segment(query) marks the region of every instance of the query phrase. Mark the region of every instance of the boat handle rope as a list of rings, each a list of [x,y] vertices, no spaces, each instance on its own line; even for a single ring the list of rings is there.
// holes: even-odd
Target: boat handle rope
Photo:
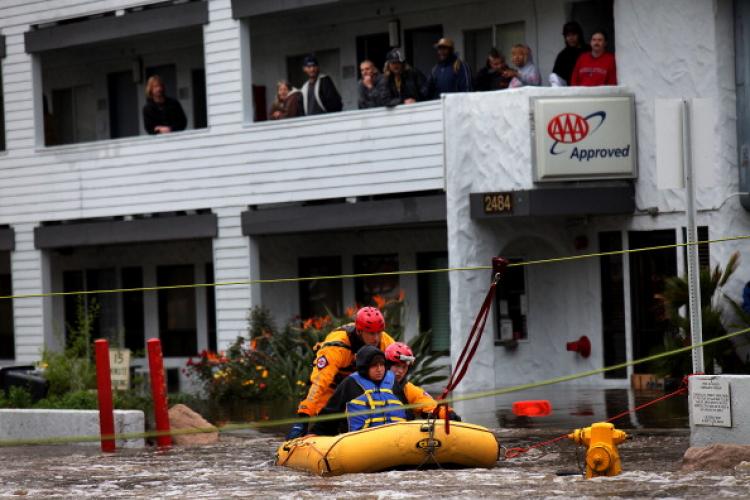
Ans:
[[[478,347],[490,313],[498,284],[507,269],[509,261],[501,256],[492,258],[493,278],[486,296],[472,327],[469,335],[443,392],[437,399],[437,405],[434,412],[437,416],[442,405],[445,409],[445,434],[450,434],[450,423],[446,399],[462,380],[465,375]]]

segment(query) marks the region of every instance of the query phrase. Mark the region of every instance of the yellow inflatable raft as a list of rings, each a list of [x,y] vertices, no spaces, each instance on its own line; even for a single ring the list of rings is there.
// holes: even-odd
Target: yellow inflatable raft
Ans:
[[[488,468],[494,466],[498,457],[498,443],[492,432],[481,426],[458,422],[450,422],[450,433],[446,436],[444,421],[429,422],[425,420],[412,421],[395,423],[334,436],[308,436],[285,442],[278,448],[276,464],[325,476],[331,476],[351,473],[376,472],[399,467],[416,467],[436,463],[442,466],[475,468],[479,467]]]

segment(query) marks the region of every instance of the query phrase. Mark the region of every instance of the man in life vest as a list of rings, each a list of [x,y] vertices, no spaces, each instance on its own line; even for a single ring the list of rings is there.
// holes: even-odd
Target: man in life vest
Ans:
[[[354,323],[345,325],[329,333],[317,350],[316,357],[310,378],[311,386],[305,399],[299,404],[297,412],[299,417],[309,417],[317,415],[325,406],[339,383],[355,370],[355,353],[365,345],[375,346],[382,351],[395,341],[384,331],[385,323],[383,315],[376,307],[364,307],[357,312]],[[294,439],[307,433],[308,425],[305,421],[294,425],[288,434],[286,439]]]
[[[349,432],[407,420],[407,412],[402,408],[405,397],[392,371],[386,369],[384,352],[374,346],[366,345],[356,352],[356,371],[347,377],[337,388],[319,415],[327,415],[346,412],[346,418],[316,422],[311,429],[311,434],[320,435],[334,435],[344,432]],[[367,410],[377,410],[373,413],[356,415]]]
[[[389,369],[396,377],[397,382],[403,389],[407,404],[417,404],[423,406],[413,411],[420,418],[424,418],[432,414],[435,410],[437,406],[437,402],[422,388],[408,381],[407,376],[408,372],[415,361],[415,357],[410,347],[404,343],[398,342],[394,342],[386,348],[385,352],[386,364]],[[461,421],[461,419],[450,407],[440,406],[437,417],[443,419],[447,416],[450,420]]]

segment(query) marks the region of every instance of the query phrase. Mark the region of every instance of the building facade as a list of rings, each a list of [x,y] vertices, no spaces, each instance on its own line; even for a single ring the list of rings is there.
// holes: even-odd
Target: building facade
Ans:
[[[656,185],[654,102],[659,97],[705,97],[715,103],[718,119],[706,129],[715,136],[715,185],[698,192],[700,233],[712,238],[749,233],[750,222],[741,192],[738,135],[745,133],[745,2],[725,0],[493,1],[440,0],[399,3],[334,0],[290,2],[219,0],[176,2],[50,0],[36,3],[7,1],[1,6],[3,154],[0,158],[0,295],[142,287],[488,264],[494,254],[520,260],[683,242],[684,198],[680,190],[659,190]],[[666,327],[654,310],[654,294],[666,276],[685,273],[680,250],[527,268],[508,277],[479,353],[463,387],[470,390],[540,379],[641,357],[661,341]],[[437,343],[457,357],[489,281],[489,273],[462,272],[441,276],[185,289],[100,295],[97,330],[138,352],[147,338],[160,337],[176,383],[185,360],[203,349],[221,349],[246,332],[249,307],[268,306],[279,322],[369,301],[372,295],[405,292],[407,337],[427,326],[439,333]],[[528,43],[545,80],[562,45],[561,26],[573,18],[588,32],[604,25],[616,50],[619,86],[603,88],[522,88],[499,92],[450,95],[444,99],[388,108],[357,110],[357,64],[366,57],[380,65],[388,48],[399,45],[413,65],[428,74],[434,62],[433,42],[442,35],[454,38],[458,51],[476,71],[493,45],[508,53],[515,42]],[[633,95],[635,104],[638,171],[635,180],[559,182],[553,186],[535,183],[529,113],[533,97]],[[43,347],[60,348],[80,305],[73,297],[0,300],[0,364],[25,363],[39,359]],[[342,93],[344,112],[277,121],[265,121],[278,79],[302,84],[301,61],[312,50]],[[576,189],[615,195],[631,203],[615,212],[604,207],[483,219],[471,215],[471,195],[493,192],[521,192],[543,196],[555,187],[576,198]],[[179,100],[188,120],[187,130],[164,135],[147,135],[141,113],[147,79],[161,75],[168,95]],[[742,242],[710,246],[705,262],[723,263]],[[580,382],[625,387],[630,369]],[[592,339],[589,359],[565,350],[565,344],[583,335]],[[744,262],[727,292],[739,297],[747,268]]]

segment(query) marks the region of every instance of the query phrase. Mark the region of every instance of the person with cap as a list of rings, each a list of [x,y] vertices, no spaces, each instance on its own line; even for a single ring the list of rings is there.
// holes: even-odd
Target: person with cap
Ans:
[[[384,98],[387,106],[394,106],[400,104],[411,104],[423,100],[424,97],[422,92],[425,85],[425,77],[420,71],[412,67],[406,63],[401,51],[398,49],[392,49],[387,55],[382,82]]]
[[[553,68],[552,73],[564,81],[564,85],[570,85],[573,70],[578,59],[581,54],[590,50],[590,47],[584,41],[584,36],[583,31],[579,23],[572,21],[566,23],[563,28],[563,35],[565,43],[565,47],[557,56]]]
[[[327,75],[320,73],[320,69],[316,56],[309,55],[304,58],[303,65],[303,70],[308,77],[308,81],[306,81],[300,90],[302,95],[304,115],[312,115],[341,111],[343,106],[341,97],[336,88],[332,79]]]
[[[386,366],[396,377],[396,381],[402,388],[405,397],[405,401],[410,405],[421,405],[421,407],[412,411],[421,419],[432,415],[437,407],[437,403],[427,391],[409,381],[407,376],[410,369],[415,361],[415,356],[411,348],[406,344],[399,342],[394,342],[385,349]],[[461,421],[461,418],[449,407],[441,406],[436,416],[443,419],[447,416],[450,420]]]
[[[317,415],[324,408],[339,383],[356,370],[355,353],[366,344],[384,350],[395,340],[384,331],[385,321],[381,312],[375,307],[364,307],[357,311],[354,322],[340,327],[331,332],[316,348],[316,357],[310,379],[310,387],[304,400],[300,402],[297,411],[298,416],[305,418]],[[288,440],[306,434],[308,425],[305,421],[294,425],[287,435]]]
[[[343,380],[320,413],[321,416],[342,413],[347,413],[346,419],[322,420],[315,423],[311,428],[309,433],[317,435],[332,435],[364,429],[407,420],[407,412],[402,407],[406,399],[401,386],[397,383],[395,374],[385,368],[385,355],[383,351],[371,345],[365,345],[356,352],[356,371]],[[374,413],[357,415],[368,410],[378,410]]]
[[[433,67],[427,82],[426,89],[426,94],[428,99],[438,99],[441,94],[457,92],[468,92],[472,90],[472,74],[471,70],[467,64],[459,58],[455,52],[454,43],[452,39],[444,37],[439,40],[435,46],[437,53],[438,63]]]

